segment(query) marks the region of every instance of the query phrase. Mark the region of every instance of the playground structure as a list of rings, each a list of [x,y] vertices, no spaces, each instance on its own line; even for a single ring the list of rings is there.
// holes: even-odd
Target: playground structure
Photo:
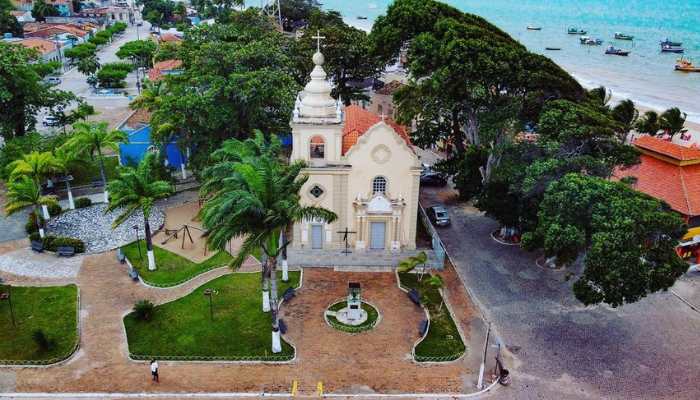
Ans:
[[[185,241],[186,237],[189,237],[191,243],[194,244],[194,241],[191,235],[190,230],[191,229],[199,230],[201,233],[200,238],[206,238],[209,232],[201,228],[194,226],[184,224],[182,228],[175,230],[165,228],[164,231],[167,236],[160,244],[164,245],[173,238],[178,239],[178,233],[182,232],[182,242],[181,249],[185,249]],[[207,249],[205,244],[204,249],[204,257],[207,253]]]

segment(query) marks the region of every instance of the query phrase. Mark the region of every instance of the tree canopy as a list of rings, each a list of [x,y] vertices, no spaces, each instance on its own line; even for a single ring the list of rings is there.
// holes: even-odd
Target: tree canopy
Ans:
[[[7,11],[0,11],[0,33],[11,33],[15,37],[23,37],[24,32],[22,27],[14,16]]]
[[[133,57],[137,65],[138,66],[151,67],[151,60],[156,51],[158,46],[155,42],[143,40],[137,40],[128,42],[121,46],[119,50],[116,53],[117,57],[121,59],[129,58]]]

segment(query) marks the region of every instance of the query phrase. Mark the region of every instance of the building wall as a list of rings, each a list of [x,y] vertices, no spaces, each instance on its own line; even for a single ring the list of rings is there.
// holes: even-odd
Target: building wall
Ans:
[[[156,145],[150,141],[150,132],[151,128],[150,125],[135,131],[131,130],[123,130],[129,134],[129,144],[119,144],[120,156],[120,164],[126,164],[131,159],[138,163],[143,157],[151,146]],[[167,147],[167,153],[168,163],[172,166],[178,168],[181,166],[181,161],[180,152],[175,139]],[[185,165],[187,162],[187,154],[184,155]],[[159,143],[157,146],[162,152],[162,147]]]

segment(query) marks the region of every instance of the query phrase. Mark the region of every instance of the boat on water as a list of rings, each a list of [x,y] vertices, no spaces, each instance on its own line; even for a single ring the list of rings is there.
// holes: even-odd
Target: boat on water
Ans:
[[[700,72],[700,67],[696,67],[692,66],[692,62],[688,60],[683,59],[679,59],[677,60],[676,61],[675,70],[685,72]]]
[[[370,3],[368,6],[369,9],[376,9],[378,8],[376,4],[374,4]]]
[[[681,46],[683,42],[679,42],[671,41],[667,38],[664,40],[659,42],[662,47],[665,46]]]
[[[631,35],[627,35],[621,32],[615,32],[614,37],[619,40],[633,40],[635,36]]]
[[[661,48],[662,53],[663,52],[678,53],[682,53],[684,52],[684,48],[667,45],[663,45]]]
[[[562,49],[559,47],[545,47],[545,50],[554,51],[558,51]]]
[[[366,16],[359,16],[358,14],[357,19],[364,20],[368,19],[368,17]]]
[[[538,31],[542,29],[541,27],[535,26],[530,24],[530,25],[527,26],[527,30],[536,30]]]
[[[588,36],[581,36],[580,39],[580,43],[586,45],[601,45],[603,44],[603,40],[598,38],[594,39],[593,39]]]
[[[628,54],[632,51],[625,51],[618,49],[617,49],[613,46],[611,46],[605,50],[605,54],[617,55],[622,56],[628,56]]]
[[[569,28],[567,28],[567,33],[570,34],[575,34],[584,35],[588,32],[585,30],[580,29],[573,27]]]

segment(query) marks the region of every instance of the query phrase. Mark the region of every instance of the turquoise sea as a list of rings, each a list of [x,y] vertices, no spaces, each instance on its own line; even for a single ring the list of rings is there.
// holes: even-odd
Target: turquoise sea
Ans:
[[[687,112],[689,121],[700,122],[700,73],[686,73],[674,71],[675,60],[682,57],[700,66],[700,0],[491,0],[450,0],[445,2],[463,11],[482,16],[505,31],[532,51],[549,57],[574,76],[587,88],[603,85],[612,90],[614,98],[630,98],[641,106],[662,110],[676,106]],[[391,0],[318,0],[323,3],[323,10],[338,10],[349,24],[369,31],[375,18],[385,13]],[[586,30],[589,37],[604,39],[604,46],[591,46],[580,44],[578,35],[567,35],[565,27],[575,27]],[[671,41],[683,41],[684,54],[660,53],[659,41],[668,37]],[[632,51],[628,58],[603,54],[612,41],[617,48]],[[614,33],[619,31],[636,37],[633,41],[614,40]],[[541,31],[526,30],[528,24],[542,27]],[[547,51],[544,47],[560,47],[561,51]],[[367,20],[359,20],[356,16],[366,16]],[[250,6],[259,6],[258,2],[250,2]]]

